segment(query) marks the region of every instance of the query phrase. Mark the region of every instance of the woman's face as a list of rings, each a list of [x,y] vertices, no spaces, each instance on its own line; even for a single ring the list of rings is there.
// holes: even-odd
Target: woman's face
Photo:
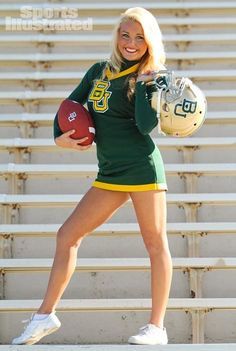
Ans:
[[[131,61],[134,60],[140,60],[147,50],[148,47],[145,41],[143,29],[140,23],[135,21],[129,20],[129,21],[121,23],[120,28],[118,35],[118,48],[122,56],[126,59]]]

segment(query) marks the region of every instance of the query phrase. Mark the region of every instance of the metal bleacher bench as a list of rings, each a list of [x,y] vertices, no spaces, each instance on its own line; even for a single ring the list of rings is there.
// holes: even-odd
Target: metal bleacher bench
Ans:
[[[188,257],[179,257],[175,258],[172,258],[172,264],[174,270],[182,271],[183,273],[190,272],[190,281],[189,283],[196,299],[202,297],[202,289],[200,281],[203,273],[216,270],[228,270],[226,269],[235,270],[236,268],[236,258],[232,257],[216,257],[212,258]],[[85,258],[77,259],[75,270],[81,272],[122,272],[126,271],[131,273],[136,271],[150,271],[150,262],[149,258],[142,258]],[[24,259],[4,258],[0,260],[0,283],[2,278],[6,279],[6,275],[11,273],[44,272],[48,272],[51,270],[53,259],[49,258],[28,258]],[[2,280],[3,296],[4,292],[5,282]],[[198,282],[194,282],[194,277],[198,276]]]
[[[150,262],[149,258],[81,258],[77,260],[76,269],[78,271],[94,272],[107,271],[145,271],[150,270]],[[173,269],[184,270],[187,268],[196,269],[236,269],[236,257],[216,257],[212,258],[188,257],[175,257],[177,258],[172,258]],[[0,274],[4,274],[12,272],[19,272],[32,271],[36,272],[47,271],[51,269],[54,260],[50,258],[26,258],[22,259],[6,258],[4,259],[0,259]]]
[[[94,311],[98,310],[107,311],[120,311],[118,310],[129,311],[138,310],[138,311],[151,309],[151,299],[79,299],[74,300],[61,300],[57,309],[59,311]],[[236,298],[211,298],[199,299],[177,298],[169,299],[168,309],[175,310],[187,310],[192,309],[196,310],[203,309],[201,310],[214,309],[236,309]],[[0,311],[32,311],[36,310],[42,300],[0,300]]]
[[[42,195],[36,194],[24,195],[14,194],[11,195],[7,194],[0,194],[0,207],[2,210],[2,215],[4,223],[11,223],[11,216],[16,214],[15,209],[36,207],[37,208],[41,207],[45,208],[52,207],[56,208],[61,207],[70,207],[74,206],[82,199],[83,195],[81,194],[46,194]],[[177,206],[184,209],[186,221],[197,221],[198,208],[204,205],[217,206],[233,206],[236,202],[236,193],[180,193],[176,194],[167,194],[167,204]],[[130,204],[132,200],[128,200],[126,206]]]
[[[204,342],[204,315],[213,311],[236,310],[236,298],[169,298],[167,306],[167,311],[174,311],[190,313],[192,318],[192,324],[194,324],[194,329],[192,326],[193,336],[193,340]],[[134,312],[150,311],[151,307],[151,299],[139,298],[128,299],[130,298],[121,299],[64,299],[60,301],[57,308],[57,312],[87,312],[91,313],[104,312]],[[170,351],[191,351],[195,350],[200,351],[227,351],[235,351],[236,344],[224,344],[198,345],[187,344],[173,345],[157,346],[138,346],[139,351],[145,351],[153,349],[163,351],[165,350]],[[0,312],[14,313],[17,312],[35,312],[43,301],[41,300],[15,300],[0,300]],[[76,345],[75,349],[73,345],[56,346],[51,344],[48,350],[47,345],[43,345],[43,350],[48,351],[53,349],[62,351],[66,350],[71,351],[79,349],[85,349],[89,351],[118,351],[122,350],[131,351],[134,349],[134,345],[129,346],[127,345],[106,345],[93,345]],[[7,345],[4,345],[4,351],[8,351]],[[27,350],[31,350],[31,346],[27,346]],[[37,349],[40,350],[40,345],[37,345]],[[9,350],[15,350],[11,346]]]
[[[69,54],[65,53],[40,53],[31,54],[29,53],[25,54],[21,54],[13,53],[15,54],[8,53],[10,54],[0,53],[0,62],[30,62],[35,63],[39,62],[58,61],[62,63],[70,61],[71,62],[75,61],[76,62],[85,60],[86,61],[96,61],[106,59],[109,57],[109,53],[73,53]],[[236,51],[213,52],[209,51],[197,52],[167,52],[167,59],[176,60],[204,60],[227,59],[236,59]]]
[[[223,147],[236,146],[236,137],[199,137],[179,139],[175,138],[170,138],[166,137],[164,138],[160,138],[154,139],[157,145],[166,148],[177,148],[186,146],[187,147],[213,147],[218,146]],[[5,150],[9,148],[32,148],[40,150],[45,149],[43,150],[53,149],[58,152],[62,148],[57,147],[54,142],[53,138],[39,138],[35,139],[31,138],[2,138],[0,141],[0,151]],[[64,151],[67,149],[63,149]]]
[[[200,26],[205,25],[209,26],[210,25],[234,25],[235,21],[233,17],[225,17],[220,17],[158,17],[158,22],[161,27],[168,26],[191,26],[191,25],[195,26],[200,25]],[[100,27],[108,27],[113,26],[118,21],[118,17],[112,17],[94,17],[92,22],[93,26]],[[46,27],[49,25],[53,28],[54,24],[60,23],[60,20],[56,19],[49,19],[44,23],[41,19],[35,20],[28,19],[27,23],[32,23],[36,24],[37,23],[41,24]],[[4,18],[0,18],[0,26],[5,26],[6,22]],[[71,23],[76,22],[76,19],[70,19]],[[84,17],[80,17],[81,22],[82,21],[87,19]]]
[[[6,194],[0,194],[0,205],[10,205],[17,204],[21,207],[30,207],[34,206],[47,207],[63,207],[72,206],[79,202],[83,195],[65,194],[46,194],[42,195],[36,194],[24,195],[12,194],[14,195]],[[167,200],[168,204],[177,205],[185,204],[189,204],[189,205],[198,203],[200,204],[223,205],[232,205],[236,203],[236,193],[178,193],[174,194],[167,194]],[[127,201],[130,203],[131,199]]]
[[[236,234],[236,222],[188,222],[180,222],[176,223],[167,223],[167,230],[168,234],[173,235],[180,235],[184,236],[189,235],[198,235],[202,236],[210,234]],[[7,237],[10,235],[16,237],[27,237],[34,236],[41,237],[54,236],[62,224],[0,224],[0,235]],[[111,236],[117,235],[119,236],[140,235],[140,231],[139,227],[137,223],[105,223],[95,230],[92,234],[94,236]]]
[[[26,90],[22,92],[16,91],[4,91],[0,92],[0,103],[10,103],[15,104],[18,100],[18,102],[25,101],[26,103],[35,100],[41,100],[55,102],[59,102],[63,99],[70,95],[71,91],[38,91]],[[205,89],[204,92],[208,100],[217,99],[218,101],[224,99],[222,100],[228,99],[235,100],[236,96],[236,89],[220,89],[216,90]]]
[[[151,307],[151,299],[141,298],[128,298],[122,299],[116,298],[118,299],[64,299],[59,302],[57,309],[58,312],[96,312],[102,311],[103,312],[111,312],[127,311],[135,312],[150,311]],[[198,337],[196,334],[204,334],[204,329],[201,316],[214,310],[236,310],[236,298],[169,298],[167,306],[167,311],[172,311],[187,312],[191,313],[193,323],[195,324],[193,340]],[[42,302],[42,300],[15,300],[0,300],[0,312],[31,312],[36,311]],[[197,351],[201,350],[198,345]],[[201,339],[205,339],[203,335]]]
[[[134,345],[122,344],[114,345],[116,344],[99,344],[91,345],[89,344],[85,346],[73,345],[43,345],[37,344],[37,351],[77,351],[81,350],[82,351],[86,349],[86,351],[134,351]],[[236,344],[232,343],[228,344],[227,343],[223,344],[209,344],[200,343],[196,344],[170,344],[163,346],[160,345],[158,348],[158,351],[234,351],[236,347]],[[139,345],[138,350],[143,351],[157,350],[156,346],[144,345]],[[0,344],[0,351],[14,351],[18,349],[12,347],[12,345],[7,345],[1,346]],[[35,346],[31,346],[27,346],[27,351],[33,351],[35,348]]]
[[[200,247],[200,239],[208,235],[236,235],[236,222],[220,222],[214,223],[208,222],[178,222],[176,223],[167,223],[167,231],[168,235],[177,235],[187,239],[188,251],[188,257],[199,257]],[[2,249],[0,253],[3,259],[12,257],[12,243],[14,238],[22,237],[26,238],[30,237],[37,238],[43,237],[47,238],[55,236],[61,224],[0,224],[0,242],[2,242]],[[117,236],[121,238],[124,237],[129,237],[140,236],[140,231],[138,223],[105,223],[91,233],[92,237],[112,237]]]
[[[7,114],[0,113],[0,126],[6,127],[13,126],[17,126],[23,123],[27,124],[28,123],[37,126],[51,126],[55,116],[55,114],[47,113],[29,113]],[[209,111],[207,114],[206,119],[204,123],[236,123],[236,111]]]
[[[89,34],[85,35],[81,34],[80,35],[76,34],[60,34],[53,35],[35,34],[31,35],[31,34],[26,35],[20,34],[10,36],[2,34],[0,36],[0,44],[7,43],[13,43],[16,45],[22,45],[22,43],[33,43],[37,44],[42,43],[64,43],[71,44],[75,43],[80,44],[103,44],[108,45],[112,38],[110,34]],[[236,42],[236,34],[232,33],[224,33],[214,34],[216,33],[207,35],[203,34],[167,34],[163,36],[164,42],[188,42],[186,43],[195,42],[216,43],[225,42]]]
[[[145,8],[150,9],[158,9],[163,10],[178,9],[182,10],[183,9],[222,9],[220,10],[229,9],[235,9],[236,7],[235,3],[231,1],[219,2],[212,2],[208,1],[199,3],[195,1],[186,3],[180,3],[172,1],[168,2],[161,1],[157,3],[155,2],[149,2],[145,3]],[[66,3],[67,7],[77,8],[79,10],[87,10],[96,9],[97,13],[100,10],[116,10],[125,9],[133,6],[133,2],[117,2],[100,2],[100,3],[98,8],[97,3],[89,2],[82,2],[78,3],[74,2],[70,3],[70,2]],[[19,11],[22,5],[14,3],[10,5],[6,3],[0,5],[0,11]],[[51,8],[61,8],[61,4],[48,3],[43,7]],[[143,6],[143,2],[136,1],[136,6]],[[37,4],[31,4],[32,8],[37,7]]]
[[[189,163],[193,162],[193,155],[195,151],[204,148],[210,148],[214,147],[227,148],[236,147],[236,137],[200,137],[179,139],[175,138],[170,138],[166,137],[164,138],[154,138],[154,142],[162,149],[169,149],[174,148],[183,153],[183,160],[185,163]],[[21,163],[28,159],[32,151],[43,152],[48,151],[52,152],[57,152],[61,151],[61,148],[56,146],[53,138],[48,139],[46,138],[43,139],[39,138],[14,138],[10,139],[6,138],[2,138],[0,141],[0,152],[8,152],[9,154],[13,154],[14,162]],[[62,152],[79,152],[76,150],[68,149],[64,148]],[[87,151],[89,152],[95,149],[95,144]]]
[[[83,77],[85,73],[83,70],[79,72],[32,72],[34,73],[26,72],[19,72],[21,73],[16,72],[12,73],[13,72],[0,72],[0,80],[5,81],[16,81],[43,80],[48,81],[53,80],[58,81],[62,80],[69,81],[71,80],[80,81]],[[176,77],[181,76],[188,77],[193,79],[204,80],[236,80],[236,70],[232,69],[226,70],[200,70],[202,71],[196,70],[175,70]],[[214,93],[210,93],[211,96]]]
[[[6,164],[0,164],[0,176],[16,175],[23,174],[30,176],[50,175],[54,175],[68,177],[76,175],[81,176],[95,176],[98,170],[97,165],[93,164],[25,164],[10,163]],[[204,163],[182,164],[179,163],[175,164],[166,164],[165,169],[168,175],[174,175],[179,174],[192,173],[208,175],[236,175],[236,163]]]
[[[222,344],[209,344],[200,343],[196,344],[169,344],[163,346],[159,345],[157,350],[156,346],[144,345],[139,345],[138,348],[139,351],[153,351],[151,350],[160,351],[235,351],[236,344],[232,343],[228,344],[226,343]],[[134,345],[122,344],[103,344],[71,345],[48,345],[44,344],[44,345],[37,344],[37,351],[84,351],[84,350],[89,351],[134,351]],[[11,345],[0,345],[0,351],[16,351],[20,348],[15,348]],[[28,351],[35,351],[35,346],[26,345]],[[21,350],[23,351],[23,347]]]
[[[151,299],[125,299],[76,299],[60,300],[57,311],[118,311],[120,310],[125,311],[147,311],[151,309]],[[236,309],[236,298],[204,298],[200,299],[184,298],[174,298],[170,299],[167,308],[170,310],[181,310],[185,311],[192,310],[201,310],[205,311],[215,309],[219,309],[223,310],[228,309]],[[17,311],[35,311],[41,303],[41,300],[0,300],[0,311],[2,312],[6,311],[10,312]]]

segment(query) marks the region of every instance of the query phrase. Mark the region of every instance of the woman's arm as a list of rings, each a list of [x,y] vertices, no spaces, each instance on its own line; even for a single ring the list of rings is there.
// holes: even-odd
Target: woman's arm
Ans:
[[[151,102],[152,92],[157,90],[155,85],[146,85],[145,81],[139,80],[136,82],[135,95],[135,118],[137,127],[141,134],[145,135],[150,133],[157,125],[158,124],[158,120],[156,115],[156,111],[151,107]]]

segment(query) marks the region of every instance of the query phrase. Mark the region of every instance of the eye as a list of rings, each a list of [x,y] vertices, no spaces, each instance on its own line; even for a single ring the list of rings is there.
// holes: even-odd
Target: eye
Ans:
[[[129,35],[127,33],[123,33],[122,36],[122,38],[126,38],[125,39],[129,38]]]
[[[137,41],[141,41],[144,40],[144,37],[140,36],[138,36],[136,37]]]

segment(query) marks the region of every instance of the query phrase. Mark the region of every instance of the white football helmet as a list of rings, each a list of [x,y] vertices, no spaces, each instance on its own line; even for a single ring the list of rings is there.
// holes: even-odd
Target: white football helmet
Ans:
[[[154,80],[157,87],[157,91],[153,93],[152,98],[151,105],[157,112],[158,124],[159,132],[163,134],[178,137],[184,137],[189,136],[196,132],[200,128],[204,121],[206,115],[207,105],[206,99],[202,91],[188,78],[175,78],[173,73],[174,72],[167,70],[157,72],[157,78]]]

